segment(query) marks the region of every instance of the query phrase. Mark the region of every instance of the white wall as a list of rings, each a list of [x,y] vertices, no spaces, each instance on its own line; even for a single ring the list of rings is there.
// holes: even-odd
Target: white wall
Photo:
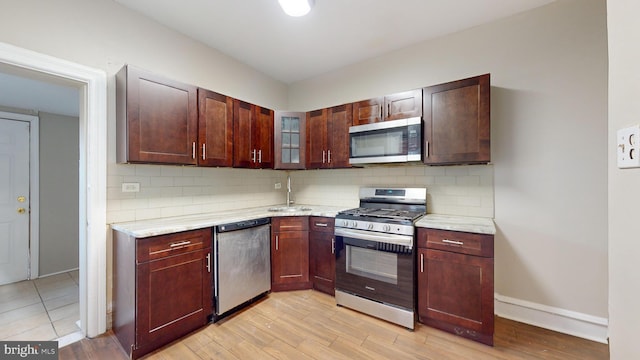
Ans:
[[[565,0],[503,20],[417,45],[316,78],[293,84],[290,89],[290,108],[313,109],[491,72],[492,94],[492,161],[494,165],[496,242],[496,290],[498,294],[544,306],[553,311],[566,310],[607,319],[607,185],[606,168],[607,96],[607,53],[606,8],[604,0]]]
[[[79,237],[78,233],[79,189],[79,118],[47,113],[39,113],[40,120],[39,124],[40,132],[40,196],[39,201],[40,205],[39,266],[39,275],[43,276],[79,268]]]
[[[638,268],[638,254],[640,254],[640,223],[638,219],[640,199],[640,169],[618,169],[616,165],[616,145],[615,136],[618,129],[640,123],[640,104],[637,99],[640,95],[640,71],[638,67],[640,63],[640,49],[637,45],[640,41],[640,24],[637,19],[640,12],[640,2],[633,0],[607,0],[609,43],[609,144],[607,153],[609,161],[609,281],[610,350],[611,359],[640,359],[640,348],[637,337],[640,320],[640,312],[637,307],[640,302],[640,272]]]

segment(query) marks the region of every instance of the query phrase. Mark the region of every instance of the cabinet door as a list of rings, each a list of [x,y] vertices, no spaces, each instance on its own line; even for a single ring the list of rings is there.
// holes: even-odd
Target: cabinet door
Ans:
[[[309,253],[310,261],[310,276],[313,283],[313,288],[331,295],[335,295],[335,247],[333,231],[334,230],[332,218],[311,217],[310,220],[310,233],[309,237],[310,249]]]
[[[309,276],[309,238],[308,223],[309,221],[307,217],[284,217],[282,218],[274,218],[272,222],[271,260],[272,270],[272,291],[307,289],[312,287]]]
[[[349,160],[349,128],[352,124],[352,104],[344,105],[333,107],[328,110],[327,133],[327,166],[333,168],[341,168],[350,167]]]
[[[306,126],[306,158],[307,168],[310,169],[322,168],[327,166],[327,151],[326,146],[327,140],[327,108],[310,112],[307,113]]]
[[[274,169],[304,169],[306,165],[305,161],[306,137],[306,114],[302,112],[275,112],[274,149]]]
[[[203,166],[214,166],[231,167],[233,164],[233,99],[229,97],[204,89],[198,89],[198,106],[199,110],[198,125],[198,165]]]
[[[424,134],[425,138],[424,155],[424,163],[429,164],[481,163],[488,163],[490,159],[490,74],[480,76],[425,88],[424,93]]]
[[[117,87],[118,157],[118,162],[182,164],[195,165],[197,162],[195,154],[196,150],[198,118],[197,103],[197,91],[196,87],[184,84],[157,76],[127,65],[116,76]]]
[[[210,248],[190,252],[140,264],[137,268],[137,321],[136,343],[141,352],[146,352],[148,347],[154,348],[178,338],[206,324],[207,318],[212,309],[212,281],[210,257]]]
[[[414,117],[422,117],[422,104],[423,98],[422,89],[407,91],[385,96],[384,99],[384,120],[386,121]]]
[[[254,136],[253,143],[257,153],[254,163],[254,167],[259,168],[273,168],[274,164],[274,158],[273,154],[274,144],[273,140],[274,132],[274,111],[269,109],[258,106],[255,106],[256,111],[254,129]]]
[[[429,249],[418,248],[418,310],[420,322],[469,338],[488,344],[493,344],[494,320],[494,312],[493,259]]]
[[[352,107],[353,109],[353,125],[361,125],[379,122],[383,121],[382,106],[383,108],[383,97],[365,100],[353,103]]]
[[[234,121],[234,147],[233,166],[248,168],[252,167],[256,156],[256,152],[253,143],[253,128],[255,112],[254,105],[235,99],[234,100],[234,111],[233,115]]]

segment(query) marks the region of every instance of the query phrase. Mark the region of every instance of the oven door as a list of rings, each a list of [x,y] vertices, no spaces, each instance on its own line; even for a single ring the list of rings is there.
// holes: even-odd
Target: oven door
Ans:
[[[335,232],[336,256],[336,289],[379,302],[413,310],[414,306],[414,263],[413,236],[383,234],[374,232],[348,229],[336,228]]]

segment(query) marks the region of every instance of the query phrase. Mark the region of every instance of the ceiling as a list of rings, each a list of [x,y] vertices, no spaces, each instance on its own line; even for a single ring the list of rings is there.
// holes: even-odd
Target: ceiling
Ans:
[[[436,37],[470,28],[553,2],[554,0],[335,0],[315,0],[315,6],[307,16],[296,18],[285,15],[275,0],[113,0],[224,53],[270,76],[287,84],[312,77]]]

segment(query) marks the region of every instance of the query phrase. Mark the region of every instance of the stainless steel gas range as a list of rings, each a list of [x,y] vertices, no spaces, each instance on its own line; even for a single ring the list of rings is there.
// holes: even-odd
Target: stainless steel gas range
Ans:
[[[415,188],[368,187],[359,189],[360,207],[340,212],[335,219],[336,268],[336,300],[337,304],[413,329],[415,317],[415,237],[414,222],[426,213],[426,188]]]

